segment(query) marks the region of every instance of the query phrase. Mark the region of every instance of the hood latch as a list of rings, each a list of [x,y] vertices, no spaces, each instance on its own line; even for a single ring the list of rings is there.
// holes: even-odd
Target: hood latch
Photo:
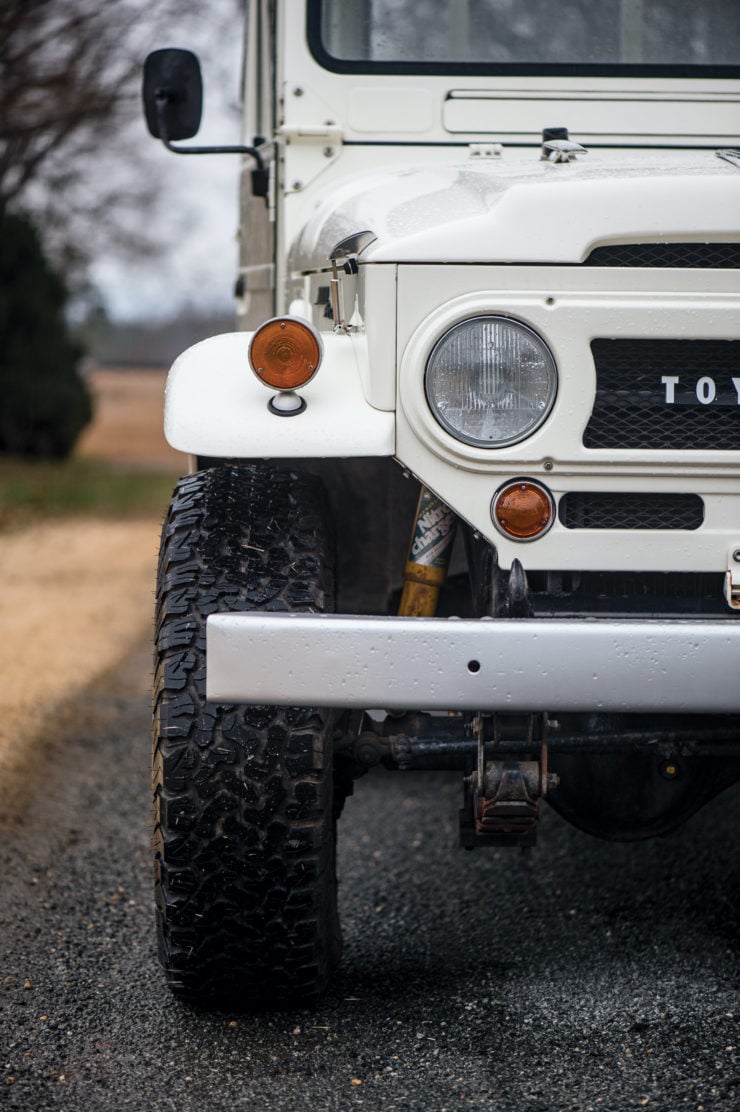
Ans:
[[[557,163],[574,161],[578,154],[584,154],[588,153],[587,149],[578,143],[571,140],[567,128],[544,128],[542,134],[541,160]]]

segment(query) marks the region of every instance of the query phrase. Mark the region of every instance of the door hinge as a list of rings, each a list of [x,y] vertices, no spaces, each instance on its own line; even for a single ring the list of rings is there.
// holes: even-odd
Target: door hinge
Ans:
[[[725,586],[724,591],[727,603],[731,608],[740,610],[740,544],[731,547],[729,551],[728,568],[725,578]]]

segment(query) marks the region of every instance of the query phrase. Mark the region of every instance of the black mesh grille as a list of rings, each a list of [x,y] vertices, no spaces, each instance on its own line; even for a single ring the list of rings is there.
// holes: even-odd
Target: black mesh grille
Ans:
[[[621,529],[696,530],[702,525],[704,514],[703,500],[697,495],[691,494],[617,492],[569,492],[560,499],[558,510],[560,522],[568,529]]]
[[[584,262],[585,266],[604,267],[682,268],[733,269],[740,268],[740,243],[653,243],[649,244],[620,244],[603,246],[594,249]]]
[[[619,340],[597,339],[591,345],[596,371],[597,386],[594,407],[582,440],[587,448],[637,448],[645,450],[740,450],[740,407],[738,395],[740,380],[740,342],[719,340]]]

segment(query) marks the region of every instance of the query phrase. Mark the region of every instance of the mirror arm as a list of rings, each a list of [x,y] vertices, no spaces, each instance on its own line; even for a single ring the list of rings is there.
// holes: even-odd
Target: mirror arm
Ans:
[[[256,172],[265,173],[265,164],[258,147],[237,145],[229,146],[192,146],[186,147],[176,146],[168,139],[165,118],[165,109],[171,97],[167,89],[157,91],[156,98],[158,122],[161,141],[166,148],[173,153],[182,155],[221,154],[239,154],[251,156],[254,160],[256,165]]]

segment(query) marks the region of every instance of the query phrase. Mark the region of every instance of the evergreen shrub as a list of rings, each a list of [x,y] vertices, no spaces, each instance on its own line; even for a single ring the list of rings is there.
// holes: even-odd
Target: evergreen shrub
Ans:
[[[32,225],[23,217],[0,210],[0,453],[49,458],[61,458],[69,455],[80,433],[93,415],[89,391],[78,371],[82,350],[71,338],[65,316],[67,293],[64,281],[46,259],[38,235]]]

